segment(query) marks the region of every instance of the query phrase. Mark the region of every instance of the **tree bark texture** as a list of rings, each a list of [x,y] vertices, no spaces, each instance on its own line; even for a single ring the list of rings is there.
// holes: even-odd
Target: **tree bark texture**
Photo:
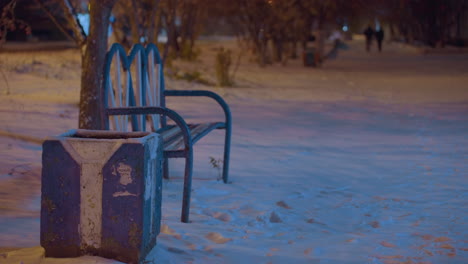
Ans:
[[[79,128],[84,129],[104,129],[104,117],[102,116],[101,105],[103,93],[103,75],[105,59],[105,55],[107,50],[108,35],[109,19],[111,12],[113,6],[117,0],[90,0],[90,24],[89,35],[86,41],[86,48],[82,60],[81,90],[80,97]]]

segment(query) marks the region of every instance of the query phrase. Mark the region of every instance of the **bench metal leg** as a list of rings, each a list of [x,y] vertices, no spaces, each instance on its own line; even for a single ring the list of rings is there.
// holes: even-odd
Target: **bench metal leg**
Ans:
[[[169,160],[166,156],[164,159],[163,166],[163,178],[165,179],[169,179]]]
[[[189,223],[189,214],[190,208],[192,181],[193,159],[193,151],[191,147],[186,153],[186,160],[184,177],[183,198],[182,207],[181,218],[181,222],[185,223]]]
[[[225,134],[225,144],[224,149],[223,168],[223,175],[222,175],[224,184],[225,183],[228,183],[228,177],[229,165],[230,155],[231,135],[231,124],[229,121],[226,125]]]

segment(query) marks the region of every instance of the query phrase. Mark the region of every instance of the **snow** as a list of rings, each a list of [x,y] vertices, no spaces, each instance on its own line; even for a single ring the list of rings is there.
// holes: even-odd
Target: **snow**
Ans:
[[[339,53],[336,60],[326,62],[322,68],[303,68],[298,60],[288,62],[288,66],[275,65],[260,69],[243,56],[236,78],[239,87],[231,88],[208,87],[168,79],[168,89],[210,89],[222,95],[230,105],[233,116],[232,152],[229,185],[217,180],[219,171],[210,164],[210,158],[222,158],[223,131],[216,131],[200,141],[195,148],[194,175],[190,224],[179,223],[182,195],[183,160],[171,160],[171,179],[163,182],[163,213],[162,226],[157,245],[150,256],[157,263],[407,263],[468,263],[468,136],[468,54],[423,54],[417,49],[399,44],[385,43],[383,53],[365,53],[363,40],[358,39],[349,43],[350,49]],[[11,95],[0,94],[0,264],[1,252],[14,248],[30,248],[39,246],[39,231],[41,148],[37,141],[51,135],[58,135],[77,126],[79,90],[79,52],[72,50],[0,54],[0,66],[7,75]],[[212,100],[172,98],[167,104],[191,120],[223,118],[221,110]],[[192,66],[209,75],[216,46],[234,47],[235,42],[216,42],[212,40],[202,42],[205,48],[200,62]],[[95,257],[83,257],[76,259],[43,259],[42,263],[118,263]],[[0,79],[0,92],[6,91],[4,81]]]

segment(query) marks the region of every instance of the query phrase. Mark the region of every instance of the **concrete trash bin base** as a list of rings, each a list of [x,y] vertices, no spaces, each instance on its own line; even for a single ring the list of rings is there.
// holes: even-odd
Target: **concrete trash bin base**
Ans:
[[[156,238],[160,231],[162,179],[162,141],[159,134],[143,132],[119,132],[88,130],[72,130],[62,135],[47,140],[43,143],[42,166],[41,227],[40,237],[41,246],[45,248],[46,257],[75,257],[83,255],[96,255],[129,263],[139,263],[156,244]]]

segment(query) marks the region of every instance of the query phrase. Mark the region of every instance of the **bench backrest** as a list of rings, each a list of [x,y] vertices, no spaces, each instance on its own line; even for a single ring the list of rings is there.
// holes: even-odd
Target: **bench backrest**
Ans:
[[[114,43],[106,55],[106,61],[104,75],[104,83],[103,104],[105,108],[110,108],[136,106],[165,106],[164,93],[164,85],[163,64],[157,47],[153,44],[148,44],[146,48],[139,44],[134,45],[127,57],[127,55],[122,45]],[[165,120],[160,118],[159,115],[149,115],[148,120],[143,116],[112,116],[107,122],[105,128],[120,131],[145,131],[147,126],[150,126],[153,131],[165,125]]]

